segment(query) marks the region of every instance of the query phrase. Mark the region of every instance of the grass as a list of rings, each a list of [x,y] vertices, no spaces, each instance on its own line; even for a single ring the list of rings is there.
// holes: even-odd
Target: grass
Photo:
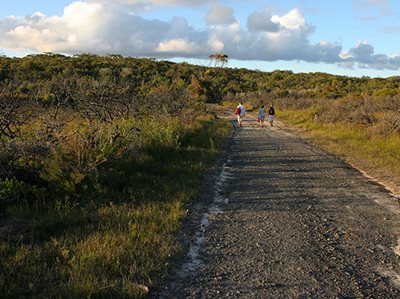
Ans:
[[[225,122],[205,117],[193,123],[178,139],[171,130],[163,131],[162,124],[153,126],[154,132],[146,132],[151,136],[158,131],[162,138],[155,138],[139,152],[106,162],[82,182],[79,201],[68,197],[54,199],[46,198],[45,203],[54,200],[59,201],[53,205],[22,202],[6,207],[2,223],[21,223],[29,227],[29,231],[0,239],[0,298],[21,298],[25,297],[46,298],[141,298],[146,296],[146,287],[150,287],[154,279],[172,254],[180,250],[174,236],[187,212],[186,206],[199,196],[199,182],[202,172],[215,160],[222,144],[229,134],[231,127]]]
[[[330,151],[343,157],[357,165],[361,165],[368,172],[372,172],[379,171],[386,174],[387,177],[392,177],[394,182],[400,178],[400,136],[394,133],[390,135],[386,136],[375,134],[365,126],[341,122],[333,124],[331,123],[321,123],[313,120],[314,112],[310,109],[302,110],[288,110],[281,112],[279,116],[288,123],[302,130],[300,132],[317,144]]]

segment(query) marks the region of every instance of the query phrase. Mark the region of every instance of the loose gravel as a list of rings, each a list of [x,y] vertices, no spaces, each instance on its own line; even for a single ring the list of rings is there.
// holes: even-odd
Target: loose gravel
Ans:
[[[259,128],[254,120],[246,118],[243,128],[236,128],[227,149],[215,166],[206,173],[202,190],[206,190],[199,202],[189,208],[190,214],[183,228],[181,242],[184,249],[182,255],[172,259],[172,264],[165,276],[150,292],[150,298],[400,298],[400,206],[392,194],[334,155],[329,154],[291,133],[278,123],[275,127]]]

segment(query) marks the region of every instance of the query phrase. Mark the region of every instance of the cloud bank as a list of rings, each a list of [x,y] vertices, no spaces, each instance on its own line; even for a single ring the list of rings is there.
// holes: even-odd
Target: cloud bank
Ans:
[[[228,54],[231,59],[269,61],[288,60],[335,64],[346,67],[398,70],[400,66],[400,55],[375,54],[373,46],[367,43],[358,43],[355,47],[345,51],[340,44],[324,41],[314,44],[309,40],[315,29],[307,23],[300,10],[293,9],[282,15],[274,15],[268,11],[257,11],[248,16],[247,23],[244,27],[236,19],[232,8],[207,0],[188,1],[184,0],[86,0],[72,3],[65,8],[62,16],[47,16],[39,12],[27,17],[8,17],[0,20],[0,48],[14,50],[30,50],[40,52],[50,52],[70,54],[84,53],[109,54],[163,58],[183,57],[190,58],[207,58],[210,54],[222,52]],[[175,17],[168,21],[150,20],[141,17],[139,11],[148,7],[162,5],[210,6],[206,16],[207,28],[200,30],[191,26],[185,17]]]

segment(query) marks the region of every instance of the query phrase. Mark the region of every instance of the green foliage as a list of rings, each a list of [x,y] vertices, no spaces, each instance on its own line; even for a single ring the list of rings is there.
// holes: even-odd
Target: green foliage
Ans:
[[[201,172],[216,154],[217,141],[212,149],[208,143],[197,142],[198,137],[220,141],[229,128],[224,131],[212,129],[214,125],[198,120],[203,111],[201,90],[194,80],[194,89],[187,88],[194,78],[191,66],[114,56],[101,57],[85,54],[73,57],[46,54],[17,59],[0,58],[0,82],[0,196],[2,220],[0,224],[0,298],[34,297],[143,297],[143,285],[150,285],[172,252],[178,250],[173,237],[185,212],[185,205],[197,197],[198,182]],[[195,72],[195,76],[200,77],[200,72]]]
[[[398,95],[400,92],[400,88],[395,89],[393,88],[382,88],[384,89],[379,89],[373,92],[373,95],[376,97],[384,97],[393,96],[391,97]]]
[[[208,120],[195,121],[184,129],[179,128],[180,132],[186,132],[181,142],[176,142],[176,136],[177,122],[162,123],[152,120],[145,135],[150,136],[153,132],[164,131],[164,138],[157,143],[154,139],[141,151],[110,159],[97,167],[96,176],[85,180],[86,190],[76,190],[74,194],[80,196],[79,204],[67,197],[57,199],[53,209],[49,207],[8,209],[7,214],[25,219],[31,226],[30,232],[23,237],[22,241],[0,240],[0,267],[5,270],[0,274],[1,298],[13,298],[21,296],[46,297],[144,297],[143,285],[150,286],[155,276],[164,265],[169,255],[178,250],[173,237],[180,224],[181,219],[186,215],[186,205],[198,196],[200,174],[217,155],[217,149],[231,129],[227,124]],[[213,148],[207,141],[210,137],[215,144]],[[9,187],[15,189],[15,183]]]
[[[0,196],[2,219],[0,235],[0,298],[33,297],[54,298],[144,297],[143,285],[150,285],[170,254],[179,250],[173,236],[186,212],[185,206],[198,196],[200,175],[216,156],[230,129],[228,124],[205,115],[205,102],[246,100],[249,110],[265,102],[275,102],[279,116],[282,107],[292,111],[293,121],[300,125],[324,129],[348,123],[373,137],[377,145],[380,137],[389,137],[395,140],[382,150],[394,165],[397,160],[400,103],[396,91],[400,89],[399,77],[385,79],[353,78],[323,74],[294,74],[288,71],[260,72],[243,69],[213,68],[113,55],[105,56],[83,54],[70,57],[49,53],[21,58],[0,57]],[[348,142],[349,134],[338,134],[338,140]]]
[[[388,96],[376,98],[369,96],[351,96],[336,100],[290,99],[284,99],[277,101],[281,109],[305,112],[304,115],[309,115],[309,120],[314,122],[334,124],[341,123],[348,123],[355,127],[362,127],[364,131],[371,135],[387,136],[400,133],[400,96],[397,95],[393,97]]]
[[[27,199],[32,196],[33,190],[34,192],[33,187],[23,182],[10,178],[11,179],[8,178],[4,179],[0,179],[0,202],[2,207],[4,207],[6,201],[14,200],[17,201],[22,201]]]
[[[398,94],[400,86],[400,77],[394,77],[385,79],[364,77],[360,78],[333,75],[322,73],[309,73],[295,74],[290,71],[283,71],[263,72],[244,69],[220,68],[214,68],[190,65],[186,63],[179,64],[151,59],[139,59],[112,55],[102,56],[83,54],[70,57],[54,54],[44,54],[40,55],[33,55],[23,58],[14,58],[0,57],[0,82],[13,81],[20,85],[24,82],[32,82],[36,92],[43,90],[43,95],[47,82],[56,82],[57,77],[69,78],[76,82],[89,79],[100,80],[112,80],[118,84],[127,83],[136,91],[146,94],[146,90],[163,86],[173,86],[177,80],[182,82],[184,88],[189,90],[195,98],[211,102],[221,102],[224,97],[244,93],[248,94],[262,92],[273,98],[328,98],[333,99],[346,97],[351,94],[382,96],[391,96]],[[227,59],[223,54],[215,54],[210,57],[218,62],[225,63]]]
[[[332,101],[319,101],[287,100],[278,102],[279,111],[279,117],[298,127],[306,129],[305,134],[317,143],[338,154],[352,160],[361,160],[363,165],[367,165],[373,171],[379,169],[383,172],[400,177],[400,96],[377,98],[368,97],[348,98]],[[298,104],[303,101],[303,105]]]

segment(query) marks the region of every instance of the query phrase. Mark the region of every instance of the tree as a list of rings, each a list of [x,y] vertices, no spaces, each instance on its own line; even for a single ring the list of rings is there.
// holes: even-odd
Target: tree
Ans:
[[[222,67],[226,64],[228,63],[228,55],[220,53],[218,54],[213,54],[209,55],[209,59],[211,59],[211,64],[213,60],[214,62],[214,66],[218,66]]]
[[[21,127],[28,122],[31,118],[35,110],[33,101],[29,101],[26,97],[15,92],[15,89],[10,91],[6,89],[9,88],[3,85],[0,88],[0,141],[2,141],[4,137],[6,138],[13,139],[22,135]]]

